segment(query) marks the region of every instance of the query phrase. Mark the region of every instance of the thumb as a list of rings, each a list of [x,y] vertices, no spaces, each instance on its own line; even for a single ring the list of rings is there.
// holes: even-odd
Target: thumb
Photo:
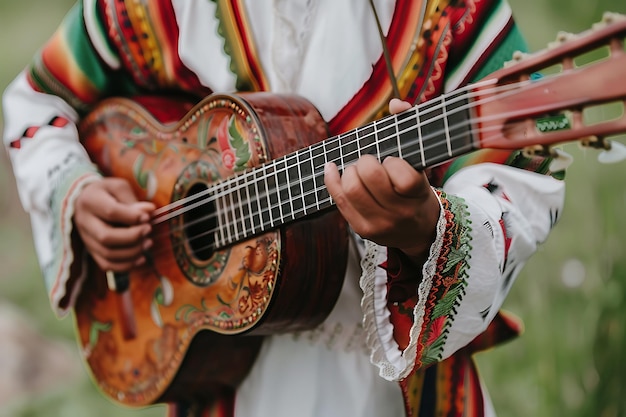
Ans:
[[[410,102],[399,100],[401,99],[394,98],[390,100],[389,105],[389,109],[390,113],[395,114],[399,113],[403,111],[407,110],[413,106],[409,103]]]

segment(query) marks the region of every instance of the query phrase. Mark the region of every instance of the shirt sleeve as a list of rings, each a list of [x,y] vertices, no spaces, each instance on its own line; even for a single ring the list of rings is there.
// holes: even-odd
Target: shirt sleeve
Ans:
[[[112,82],[117,79],[117,60],[107,45],[92,36],[98,26],[99,13],[94,2],[88,2],[91,7],[84,9],[81,2],[71,10],[55,33],[5,91],[3,95],[3,108],[5,124],[3,140],[12,164],[21,203],[30,216],[36,251],[54,312],[64,315],[76,296],[82,280],[80,266],[85,259],[72,250],[72,221],[74,201],[84,186],[101,178],[97,168],[91,161],[79,140],[77,124],[81,116],[98,99],[111,89]],[[70,281],[70,270],[77,271]]]

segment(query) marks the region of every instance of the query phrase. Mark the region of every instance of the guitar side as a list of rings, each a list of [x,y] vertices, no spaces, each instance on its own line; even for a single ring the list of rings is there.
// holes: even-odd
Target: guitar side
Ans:
[[[127,405],[145,405],[191,397],[205,397],[236,386],[245,376],[255,360],[263,335],[314,328],[323,321],[334,305],[341,289],[347,256],[347,226],[336,210],[329,210],[273,230],[264,230],[247,239],[225,247],[215,245],[215,229],[219,216],[237,221],[236,213],[219,214],[231,209],[214,200],[193,207],[153,226],[153,247],[147,255],[148,264],[128,272],[128,287],[112,291],[106,287],[105,272],[92,265],[75,306],[74,313],[81,352],[97,385],[108,397]],[[216,182],[245,172],[253,167],[326,138],[326,125],[316,109],[306,101],[297,97],[255,93],[251,95],[208,97],[193,107],[185,100],[146,98],[136,101],[117,99],[106,100],[80,124],[81,138],[91,158],[105,175],[123,178],[130,182],[139,199],[149,200],[162,207],[200,195]]]

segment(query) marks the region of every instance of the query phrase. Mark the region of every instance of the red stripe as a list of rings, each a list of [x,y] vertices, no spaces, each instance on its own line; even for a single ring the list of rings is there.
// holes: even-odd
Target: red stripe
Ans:
[[[483,23],[486,17],[493,12],[493,5],[498,0],[481,0],[479,1],[468,1],[467,7],[449,8],[451,21],[455,23],[452,29],[454,33],[455,40],[454,52],[451,53],[451,63],[454,63],[455,56],[464,57],[474,40],[477,33],[483,26],[476,23]]]
[[[465,398],[464,415],[468,417],[484,417],[485,411],[484,399],[476,365],[472,359],[468,358],[467,374],[469,373]]]
[[[183,63],[178,53],[179,29],[172,3],[161,1],[154,5],[154,15],[158,18],[154,26],[160,26],[165,36],[159,39],[162,48],[164,65],[167,63],[166,67],[171,68],[173,72],[172,76],[174,81],[183,89],[194,93],[200,96],[206,96],[212,92],[210,89],[202,85],[197,75],[186,67]]]
[[[32,138],[36,134],[40,127],[38,126],[31,126],[24,131],[23,137],[28,138]]]
[[[69,122],[69,120],[63,117],[57,116],[58,117],[54,117],[49,123],[50,126],[57,127],[61,128],[66,126]]]
[[[383,55],[379,59],[374,66],[371,76],[363,86],[350,101],[329,123],[330,132],[334,135],[364,124],[372,120],[380,110],[385,109],[392,93],[392,86],[387,71]],[[399,55],[408,56],[409,51],[399,48],[405,45],[400,40],[412,39],[417,27],[417,18],[412,20],[416,13],[420,8],[416,7],[415,0],[405,0],[396,2],[394,13],[387,37],[389,50],[392,60]]]

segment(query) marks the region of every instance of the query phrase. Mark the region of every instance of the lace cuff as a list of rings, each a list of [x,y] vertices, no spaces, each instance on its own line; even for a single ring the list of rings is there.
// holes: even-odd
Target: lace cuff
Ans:
[[[440,215],[437,226],[437,236],[430,249],[429,256],[422,268],[422,277],[416,277],[417,294],[405,303],[395,305],[395,309],[388,308],[387,291],[388,275],[386,269],[379,267],[387,261],[387,248],[366,240],[366,253],[362,261],[363,274],[360,283],[363,292],[362,307],[364,314],[364,325],[367,337],[367,345],[371,352],[370,357],[372,363],[379,367],[379,375],[388,381],[396,381],[404,378],[412,371],[416,363],[418,343],[424,321],[428,294],[430,293],[437,265],[437,261],[443,245],[443,239],[446,229],[446,211],[439,192],[435,191],[440,201]],[[400,332],[396,337],[396,326],[390,324],[398,320],[391,315],[397,315],[398,309],[402,309],[407,303],[415,305],[410,310],[410,314],[404,316],[409,318],[409,322],[405,324],[411,329],[406,332],[409,336],[408,343],[404,347],[399,344],[397,339],[402,336]]]

